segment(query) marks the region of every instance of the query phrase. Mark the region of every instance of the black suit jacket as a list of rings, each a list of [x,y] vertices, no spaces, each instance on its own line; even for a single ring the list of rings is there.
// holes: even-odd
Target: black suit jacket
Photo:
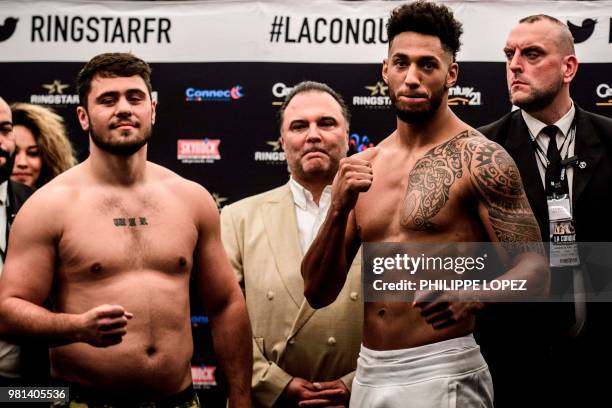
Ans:
[[[574,322],[573,303],[560,304],[526,304],[488,305],[480,319],[477,332],[484,356],[490,366],[494,382],[496,397],[496,406],[550,406],[551,401],[563,386],[554,380],[546,386],[546,379],[551,378],[558,372],[570,381],[588,377],[587,373],[594,361],[612,355],[604,343],[610,340],[609,327],[612,320],[610,303],[587,303],[587,315],[586,324],[581,339],[564,338],[563,333]],[[576,106],[576,125],[575,154],[582,165],[574,165],[572,203],[577,239],[581,242],[611,241],[612,221],[612,119],[587,112]],[[535,152],[527,126],[518,109],[496,121],[479,129],[487,137],[503,146],[515,161],[520,172],[527,197],[539,225],[543,240],[549,241],[549,220],[545,193],[535,156]],[[592,283],[601,287],[610,282],[610,273],[598,274],[597,267],[591,267],[588,254],[581,253],[581,259]],[[569,340],[580,346],[574,348],[582,365],[579,369],[563,360],[570,352],[565,346]],[[603,275],[604,282],[598,282]]]

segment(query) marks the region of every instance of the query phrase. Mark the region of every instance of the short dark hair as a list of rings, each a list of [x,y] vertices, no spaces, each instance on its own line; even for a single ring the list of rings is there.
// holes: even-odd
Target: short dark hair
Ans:
[[[151,96],[152,87],[150,82],[151,74],[151,68],[146,62],[130,53],[103,53],[94,57],[82,68],[77,77],[77,89],[79,96],[81,105],[87,107],[87,97],[91,89],[91,82],[95,74],[105,78],[114,77],[127,77],[135,75],[139,75],[144,81]]]
[[[444,49],[452,55],[454,62],[461,45],[460,38],[463,32],[462,24],[454,18],[453,12],[445,5],[420,0],[409,4],[402,5],[396,8],[392,11],[387,24],[387,33],[390,47],[393,39],[398,35],[404,32],[414,32],[427,35],[431,35],[439,38]]]
[[[556,18],[549,15],[543,14],[538,14],[532,15],[519,19],[519,24],[532,24],[539,21],[548,21],[556,25],[560,30],[560,35],[558,36],[559,44],[565,54],[575,54],[574,41],[573,36],[566,24]]]
[[[346,104],[341,95],[326,84],[314,81],[302,81],[293,87],[287,95],[278,112],[278,122],[279,128],[282,128],[284,113],[289,103],[296,95],[307,92],[321,92],[326,93],[333,97],[340,106],[343,116],[346,121],[348,128],[350,121],[350,113]]]

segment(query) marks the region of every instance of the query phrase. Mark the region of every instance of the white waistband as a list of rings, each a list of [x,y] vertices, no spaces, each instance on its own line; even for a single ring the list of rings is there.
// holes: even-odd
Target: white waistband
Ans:
[[[406,384],[442,377],[456,376],[466,374],[487,368],[486,362],[480,353],[480,349],[471,334],[466,336],[447,340],[422,346],[406,349],[377,351],[369,349],[362,345],[359,357],[356,376],[358,381],[363,384],[379,385]]]

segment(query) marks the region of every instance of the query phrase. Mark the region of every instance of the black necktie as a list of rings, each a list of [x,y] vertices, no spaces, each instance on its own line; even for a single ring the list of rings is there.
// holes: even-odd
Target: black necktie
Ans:
[[[556,137],[558,131],[558,127],[554,125],[548,125],[541,131],[549,137],[549,142],[547,152],[547,157],[549,162],[546,168],[545,177],[545,183],[547,196],[553,193],[567,193],[569,192],[566,174],[563,180],[561,180],[561,175],[562,167],[561,163],[562,159],[559,150],[557,146]]]

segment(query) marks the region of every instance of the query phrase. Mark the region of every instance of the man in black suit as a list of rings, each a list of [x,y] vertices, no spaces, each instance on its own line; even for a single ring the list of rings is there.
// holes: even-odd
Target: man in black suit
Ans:
[[[11,224],[19,208],[32,192],[27,186],[10,180],[14,160],[15,140],[12,130],[12,117],[10,107],[0,96],[0,275],[6,256],[6,249],[8,241],[8,236]],[[20,347],[0,338],[0,386],[5,386],[13,384],[19,384],[20,378],[24,376],[31,379],[32,364],[22,363]]]
[[[611,242],[612,220],[609,213],[612,206],[612,120],[586,111],[577,106],[570,97],[570,86],[578,67],[572,36],[565,24],[550,16],[536,15],[522,19],[509,35],[504,49],[507,59],[507,77],[510,101],[520,108],[494,122],[479,129],[483,134],[502,145],[514,159],[519,169],[531,207],[538,221],[543,239],[549,241],[553,232],[563,231],[564,236],[583,242]],[[611,337],[606,335],[612,319],[610,303],[589,302],[589,296],[604,291],[610,280],[604,271],[592,264],[598,262],[581,249],[579,266],[571,268],[551,268],[551,292],[556,298],[567,295],[567,301],[547,304],[492,305],[482,316],[479,342],[492,373],[497,407],[557,406],[566,405],[571,401],[580,402],[580,406],[600,406],[608,389],[596,383],[606,380],[593,372],[600,365],[608,371],[612,365]],[[564,222],[549,219],[549,197],[564,197],[569,211]]]

